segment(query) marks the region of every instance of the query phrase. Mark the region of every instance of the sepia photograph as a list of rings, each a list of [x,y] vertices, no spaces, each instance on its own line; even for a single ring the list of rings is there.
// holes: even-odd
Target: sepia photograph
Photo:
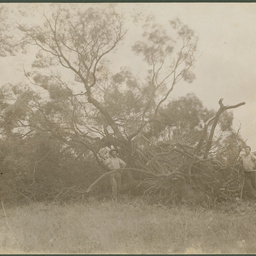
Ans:
[[[133,3],[110,2],[94,3],[0,3],[0,235],[0,254],[202,254],[256,254],[256,31],[256,3],[159,3],[155,2]]]

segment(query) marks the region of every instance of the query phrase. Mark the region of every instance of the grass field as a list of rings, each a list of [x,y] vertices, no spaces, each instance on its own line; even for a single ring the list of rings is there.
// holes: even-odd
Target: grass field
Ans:
[[[138,199],[136,200],[125,200],[121,203],[109,202],[110,201],[100,202],[94,201],[77,204],[65,204],[67,205],[35,203],[26,206],[12,207],[1,207],[0,218],[0,253],[100,253],[148,253],[152,254],[157,253],[167,254],[178,253],[256,253],[256,203],[237,202],[231,205],[222,205],[213,210],[186,206],[167,207],[159,205],[149,205]]]

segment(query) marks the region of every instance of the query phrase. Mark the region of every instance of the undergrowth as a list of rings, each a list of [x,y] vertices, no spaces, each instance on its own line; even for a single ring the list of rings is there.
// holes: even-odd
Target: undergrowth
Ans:
[[[256,253],[256,225],[256,203],[241,201],[219,205],[214,209],[208,209],[200,207],[182,206],[168,207],[160,204],[150,205],[139,199],[129,200],[125,199],[121,202],[101,201],[91,200],[85,203],[56,204],[32,203],[30,205],[6,208],[2,205],[0,217],[0,253],[130,253],[134,254],[139,253],[198,253]]]

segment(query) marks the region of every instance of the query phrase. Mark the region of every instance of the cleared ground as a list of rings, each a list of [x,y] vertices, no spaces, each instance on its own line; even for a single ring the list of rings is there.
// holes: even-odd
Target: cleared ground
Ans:
[[[0,208],[0,253],[130,253],[134,254],[139,253],[197,253],[256,253],[256,203],[240,202],[220,206],[213,210],[187,206],[166,207],[159,205],[149,205],[138,199],[130,201],[125,199],[122,203],[93,201],[76,204],[65,204],[67,205],[35,203],[25,206]]]

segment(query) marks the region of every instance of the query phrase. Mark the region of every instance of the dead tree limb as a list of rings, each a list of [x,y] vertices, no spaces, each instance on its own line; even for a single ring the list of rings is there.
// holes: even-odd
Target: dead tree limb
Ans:
[[[203,133],[200,140],[199,141],[196,148],[196,152],[195,152],[196,154],[199,153],[205,140],[207,136],[208,129],[210,124],[215,118],[214,116],[213,118],[212,118],[208,121],[205,123],[203,130]]]
[[[102,175],[97,179],[87,188],[86,193],[89,193],[91,190],[93,186],[94,186],[101,180],[105,177],[111,174],[121,170],[124,171],[134,171],[146,174],[152,176],[157,177],[162,176],[166,176],[168,175],[159,174],[155,174],[151,172],[146,171],[141,169],[131,168],[122,168],[124,169],[114,170],[110,171],[105,173]]]
[[[90,192],[93,186],[94,186],[100,181],[107,176],[118,171],[133,171],[143,173],[147,175],[149,175],[153,177],[167,177],[174,174],[180,174],[178,173],[161,174],[156,174],[151,172],[140,169],[134,168],[122,168],[124,169],[120,169],[107,172],[103,174],[89,186],[85,192],[88,193]]]
[[[208,140],[206,144],[206,147],[204,155],[204,159],[206,159],[207,158],[212,145],[212,142],[216,126],[217,126],[219,119],[222,113],[229,109],[231,109],[239,107],[245,104],[245,102],[242,102],[238,104],[230,106],[224,106],[222,102],[223,100],[224,99],[220,99],[219,102],[220,107],[215,116],[213,124],[211,128],[210,134]]]

